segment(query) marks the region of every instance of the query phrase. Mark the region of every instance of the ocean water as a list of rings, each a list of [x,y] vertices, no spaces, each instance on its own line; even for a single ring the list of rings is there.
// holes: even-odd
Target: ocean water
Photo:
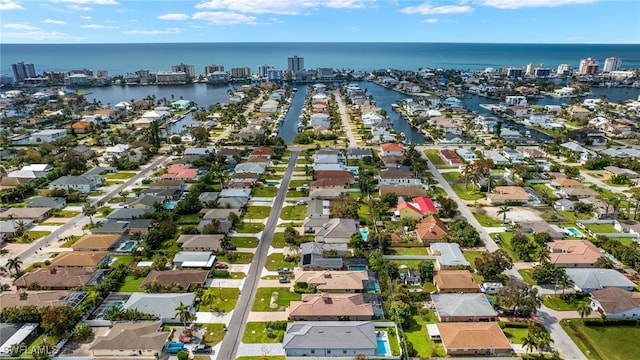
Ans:
[[[327,67],[367,71],[390,68],[416,70],[423,68],[435,68],[473,70],[481,70],[489,67],[512,66],[525,66],[530,63],[541,64],[553,69],[564,63],[577,67],[581,58],[593,57],[603,66],[606,57],[621,57],[623,68],[640,68],[640,45],[594,44],[485,44],[445,43],[179,43],[170,44],[0,44],[0,74],[11,74],[11,64],[20,61],[35,64],[36,72],[51,71],[68,71],[76,69],[107,70],[110,75],[122,75],[144,69],[155,71],[169,71],[172,65],[183,63],[195,65],[196,73],[203,73],[206,65],[216,64],[225,66],[226,71],[233,67],[248,66],[256,73],[258,65],[269,64],[283,69],[287,69],[287,58],[296,55],[304,58],[305,68]]]

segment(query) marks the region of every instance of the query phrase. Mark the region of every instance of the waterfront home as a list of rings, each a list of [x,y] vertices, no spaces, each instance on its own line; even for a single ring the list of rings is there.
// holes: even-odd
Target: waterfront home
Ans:
[[[300,301],[292,301],[289,306],[289,320],[294,321],[360,321],[373,320],[374,313],[372,304],[365,302],[363,294],[336,294],[323,293],[319,294],[303,294]]]
[[[421,185],[421,180],[415,177],[414,173],[410,171],[404,170],[398,170],[392,169],[390,170],[384,170],[380,171],[379,176],[380,177],[379,182],[379,186],[417,186]]]
[[[67,131],[64,129],[48,129],[44,130],[37,131],[31,134],[29,138],[29,143],[32,144],[51,143],[51,142],[65,138],[67,135]]]
[[[459,269],[462,267],[470,269],[471,265],[465,258],[458,244],[454,243],[435,242],[430,244],[430,253],[436,257],[436,262],[435,264],[436,270]]]
[[[509,356],[514,352],[509,341],[497,322],[461,322],[459,323],[438,323],[437,326],[445,353],[449,356]]]
[[[603,255],[594,244],[587,240],[557,240],[546,244],[551,251],[550,256],[550,263],[554,264],[556,267],[573,268],[594,268],[598,267],[597,261]]]
[[[622,319],[627,318],[636,319],[640,319],[640,293],[627,291],[614,287],[612,287],[594,291],[591,294],[591,307],[599,313],[607,318],[614,319]]]
[[[67,290],[88,285],[98,285],[110,270],[97,270],[93,268],[82,267],[66,268],[46,267],[48,268],[38,268],[21,276],[21,277],[14,281],[14,285],[18,290],[25,289],[31,284],[36,283],[43,288],[54,290]]]
[[[143,321],[139,322],[123,322],[115,323],[109,331],[103,335],[97,335],[96,338],[89,348],[93,357],[142,357],[155,358],[156,354],[161,354],[168,340],[171,333],[161,329],[162,322],[158,321]]]
[[[578,268],[574,269],[568,268],[565,271],[568,277],[577,291],[587,293],[602,289],[615,287],[627,291],[633,291],[637,284],[635,284],[616,269],[602,269]]]
[[[122,237],[120,234],[88,234],[83,236],[70,247],[75,251],[81,252],[85,251],[110,251],[114,250]]]
[[[402,219],[407,218],[420,219],[426,215],[431,214],[435,214],[439,212],[436,207],[430,198],[422,196],[411,199],[413,201],[403,201],[399,202],[395,211],[394,212],[394,216],[399,217]]]
[[[439,270],[433,278],[433,282],[439,293],[478,293],[479,289],[478,285],[473,278],[471,273],[467,270]]]
[[[134,292],[125,303],[122,308],[126,310],[130,309],[153,315],[164,323],[181,323],[180,319],[176,315],[176,308],[181,305],[185,305],[189,306],[189,311],[195,316],[195,310],[194,306],[196,294],[192,293],[150,293]]]
[[[211,269],[215,261],[215,256],[209,251],[181,251],[176,253],[172,261],[173,265],[176,269],[188,268],[192,268]]]
[[[177,239],[177,243],[184,251],[197,252],[218,252],[223,250],[221,246],[221,242],[225,235],[217,234],[208,234],[204,235],[194,234],[183,234]]]
[[[385,118],[378,114],[374,113],[369,113],[362,115],[363,128],[370,129],[384,120],[384,119]]]
[[[578,105],[572,105],[566,108],[566,112],[570,120],[574,118],[580,120],[584,119],[591,115],[591,111],[588,109],[582,106]]]
[[[486,194],[488,202],[492,204],[515,203],[519,203],[524,204],[529,201],[530,196],[523,188],[516,186],[496,186],[492,192]]]
[[[404,156],[404,148],[402,144],[394,143],[384,143],[380,145],[380,156]]]
[[[434,117],[429,120],[434,123],[436,128],[446,134],[462,135],[463,129],[456,123],[450,119],[445,117],[439,116],[441,117]]]
[[[55,268],[78,267],[84,267],[95,268],[104,263],[109,263],[109,251],[77,251],[72,251],[62,252],[52,259],[50,266]]]
[[[440,155],[442,159],[443,159],[448,166],[457,166],[459,167],[463,165],[463,162],[461,158],[454,151],[446,149],[442,149],[441,151],[440,149]]]
[[[570,138],[573,139],[579,143],[584,145],[601,146],[605,146],[607,143],[607,139],[605,133],[599,130],[590,128],[583,128],[579,129],[573,130],[566,135]]]
[[[295,274],[294,284],[306,283],[309,288],[313,288],[318,291],[330,293],[363,293],[367,291],[369,287],[369,275],[367,271],[326,271],[300,271]]]
[[[432,294],[431,299],[434,305],[434,311],[440,322],[467,322],[490,321],[496,321],[498,315],[484,294],[478,293],[472,294]]]
[[[176,285],[185,292],[189,290],[192,285],[197,286],[204,286],[210,271],[204,270],[165,270],[161,271],[157,270],[151,270],[140,285],[141,290],[145,288],[145,286],[153,283],[158,285],[167,287]]]
[[[478,126],[485,132],[489,133],[493,133],[495,130],[498,123],[498,119],[493,116],[489,115],[479,115],[473,119],[474,123]]]
[[[347,252],[347,244],[332,244],[312,242],[308,242],[300,244],[300,255],[301,259],[299,265],[299,267],[306,271],[331,270],[340,270],[343,266],[343,262],[341,257],[324,257],[325,251],[330,251],[332,250],[343,254]]]
[[[376,356],[386,354],[378,354],[378,345],[373,321],[306,321],[289,323],[282,342],[286,357],[342,357],[355,358],[362,355],[372,358]]]

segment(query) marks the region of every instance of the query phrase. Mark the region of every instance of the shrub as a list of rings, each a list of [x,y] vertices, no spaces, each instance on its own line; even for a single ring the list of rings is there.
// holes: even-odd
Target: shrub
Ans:
[[[74,338],[80,341],[85,341],[91,339],[93,336],[93,331],[91,327],[85,323],[84,322],[79,324],[75,327],[74,334]]]

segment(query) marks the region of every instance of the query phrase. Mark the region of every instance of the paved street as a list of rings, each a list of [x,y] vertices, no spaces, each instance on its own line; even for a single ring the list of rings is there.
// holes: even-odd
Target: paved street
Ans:
[[[348,117],[346,112],[346,108],[344,104],[340,94],[338,90],[335,90],[333,93],[335,97],[338,106],[342,121],[343,127],[346,133],[349,143],[348,147],[353,148],[358,147],[357,142],[354,135],[348,120]]]
[[[244,344],[240,347],[241,340],[244,333],[246,323],[248,320],[251,307],[255,297],[255,290],[258,286],[262,272],[283,204],[285,200],[287,189],[299,154],[299,150],[292,150],[285,176],[274,201],[272,209],[266,224],[252,263],[247,274],[239,299],[229,324],[227,334],[224,338],[219,350],[216,354],[216,358],[220,360],[235,359],[237,355],[243,355],[248,348],[253,348],[253,346]],[[272,344],[279,346],[276,353],[269,352],[269,354],[281,354],[282,344]],[[254,347],[261,349],[267,345],[259,344]],[[247,354],[250,355],[259,355],[264,354],[263,352]]]

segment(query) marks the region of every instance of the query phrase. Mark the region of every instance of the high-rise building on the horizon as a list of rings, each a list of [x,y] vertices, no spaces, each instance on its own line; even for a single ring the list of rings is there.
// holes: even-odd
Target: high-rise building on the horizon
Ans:
[[[172,66],[172,70],[171,71],[175,73],[179,72],[183,72],[186,73],[187,78],[194,78],[195,76],[195,70],[194,65],[190,65],[181,63],[180,64]]]
[[[288,58],[288,71],[295,74],[304,71],[304,58],[296,56],[294,56]]]
[[[598,61],[590,57],[586,59],[581,59],[579,68],[578,75],[593,75],[597,74],[598,70]]]
[[[251,71],[250,67],[246,66],[242,67],[235,67],[231,68],[231,77],[237,79],[242,79],[249,78],[251,75]]]
[[[533,75],[535,71],[535,69],[544,67],[544,64],[529,64],[526,66],[526,70],[525,74],[528,75]]]
[[[262,78],[267,77],[269,69],[270,70],[275,69],[275,66],[273,65],[259,65],[258,68],[258,76]]]
[[[568,64],[560,64],[557,68],[557,75],[562,76],[566,76],[571,75],[572,71],[572,67]]]
[[[12,64],[12,68],[14,76],[16,82],[21,82],[25,80],[23,79],[29,78],[33,78],[37,77],[35,69],[34,64],[26,64],[22,61]]]
[[[621,63],[621,59],[616,57],[610,57],[605,59],[605,61],[603,69],[604,72],[610,72],[617,71],[620,69]]]
[[[212,73],[221,71],[224,72],[224,66],[220,65],[213,64],[211,65],[205,66],[205,76],[207,76]]]

